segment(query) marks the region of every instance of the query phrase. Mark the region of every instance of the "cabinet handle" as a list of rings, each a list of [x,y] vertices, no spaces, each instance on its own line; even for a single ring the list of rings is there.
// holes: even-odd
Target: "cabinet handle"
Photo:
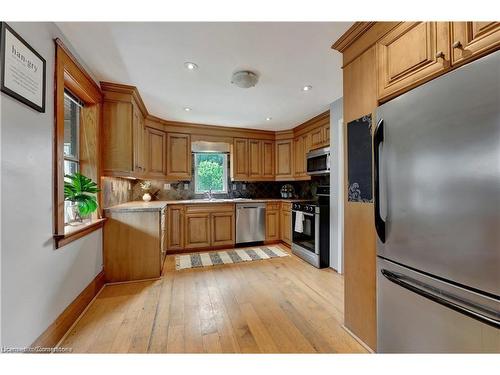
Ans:
[[[443,58],[444,60],[445,56],[445,55],[443,51],[438,51],[435,56],[436,59],[441,58]]]
[[[457,48],[462,49],[462,43],[459,41],[455,41],[452,45],[453,48]]]

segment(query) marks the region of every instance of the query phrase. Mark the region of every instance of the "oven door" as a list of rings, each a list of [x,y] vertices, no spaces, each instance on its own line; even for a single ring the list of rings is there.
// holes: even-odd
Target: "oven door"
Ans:
[[[293,244],[297,245],[306,250],[312,253],[319,254],[319,230],[318,215],[316,214],[307,213],[303,212],[304,218],[303,225],[303,229],[301,233],[300,233],[295,230],[296,212],[298,211],[292,210],[292,240]]]
[[[330,155],[329,151],[321,150],[317,151],[310,152],[307,156],[307,173],[311,175],[320,174],[328,174],[330,171]]]

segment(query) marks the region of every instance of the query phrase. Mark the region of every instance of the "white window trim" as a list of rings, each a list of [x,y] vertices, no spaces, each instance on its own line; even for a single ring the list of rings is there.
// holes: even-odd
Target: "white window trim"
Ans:
[[[212,194],[228,194],[228,180],[229,176],[228,171],[228,158],[229,154],[224,152],[213,152],[211,153],[217,154],[221,154],[224,156],[223,161],[223,190],[212,191]],[[197,190],[197,173],[196,169],[197,165],[196,160],[196,154],[207,154],[211,152],[209,152],[195,152],[194,155],[194,194],[204,194],[208,192],[208,190]]]

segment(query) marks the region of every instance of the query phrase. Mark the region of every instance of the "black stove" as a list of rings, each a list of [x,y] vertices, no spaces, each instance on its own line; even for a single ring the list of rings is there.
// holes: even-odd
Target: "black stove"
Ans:
[[[318,268],[329,267],[329,186],[318,186],[317,193],[318,198],[316,201],[298,202],[292,204],[292,252],[306,261]]]

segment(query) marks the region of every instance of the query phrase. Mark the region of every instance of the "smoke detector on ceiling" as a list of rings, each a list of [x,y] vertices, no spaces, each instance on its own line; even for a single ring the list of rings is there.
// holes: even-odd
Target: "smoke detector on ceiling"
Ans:
[[[254,72],[248,71],[237,71],[239,72],[235,72],[232,76],[231,83],[232,83],[241,88],[248,88],[253,87],[257,84],[258,80],[258,76]]]

